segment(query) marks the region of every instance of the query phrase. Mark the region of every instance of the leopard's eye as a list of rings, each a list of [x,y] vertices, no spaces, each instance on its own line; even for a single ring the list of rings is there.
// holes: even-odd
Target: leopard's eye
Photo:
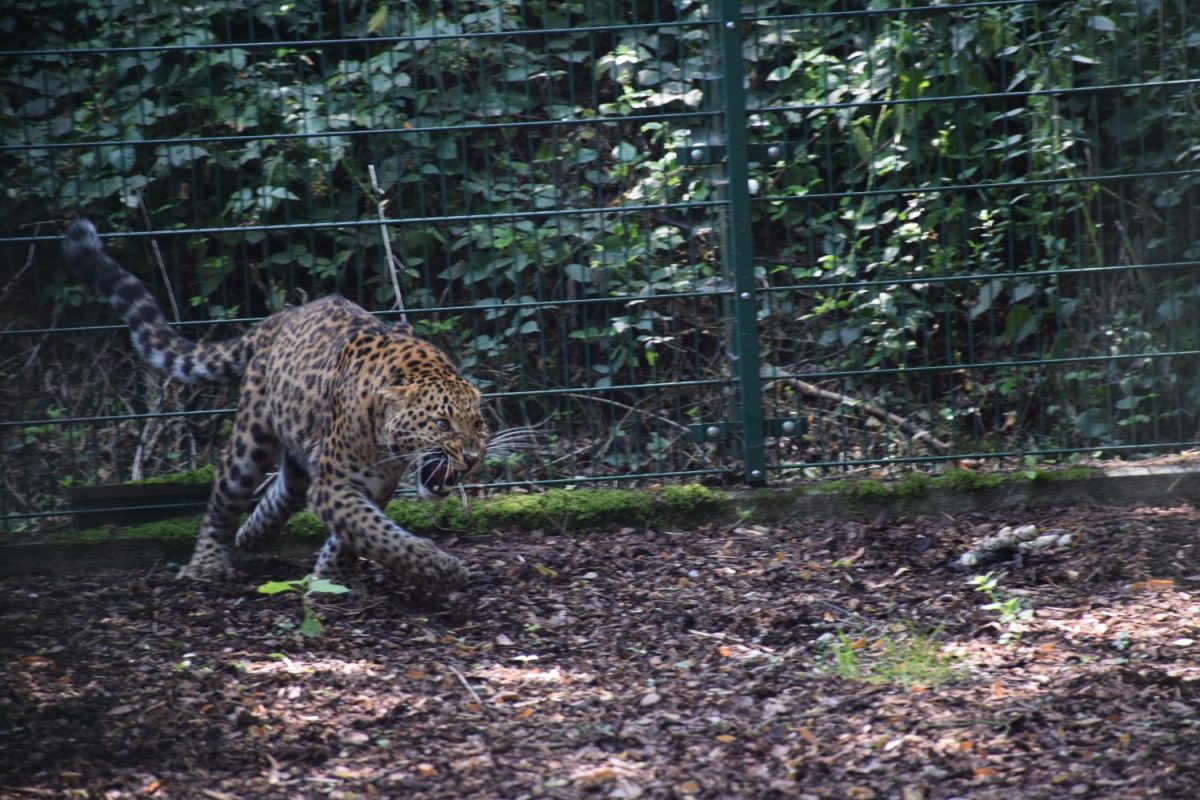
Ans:
[[[451,428],[449,421],[443,418],[435,420],[436,427],[441,431],[446,432],[450,430]]]

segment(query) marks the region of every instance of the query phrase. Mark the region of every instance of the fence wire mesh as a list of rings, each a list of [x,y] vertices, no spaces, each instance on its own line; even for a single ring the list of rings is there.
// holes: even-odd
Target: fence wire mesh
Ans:
[[[65,271],[56,244],[64,216],[82,212],[97,221],[115,255],[147,281],[186,336],[225,337],[280,307],[336,291],[388,316],[400,292],[416,330],[446,348],[485,391],[499,423],[545,426],[542,450],[490,465],[487,488],[673,478],[777,481],[875,465],[956,463],[964,458],[1059,459],[1098,452],[1134,457],[1197,444],[1196,204],[1200,30],[1184,0],[1059,3],[1025,0],[886,7],[866,2],[442,2],[151,3],[18,2],[0,12],[0,166],[6,176],[1,294],[3,517],[10,529],[47,524],[66,512],[66,488],[175,473],[209,464],[228,424],[235,394],[220,387],[180,387],[139,366],[110,309]]]

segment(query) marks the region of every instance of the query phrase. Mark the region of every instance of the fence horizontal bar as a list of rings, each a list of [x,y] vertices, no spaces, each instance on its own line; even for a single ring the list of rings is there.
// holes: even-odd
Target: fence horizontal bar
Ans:
[[[132,239],[176,236],[230,234],[256,232],[298,231],[388,226],[421,225],[430,226],[437,224],[523,219],[551,219],[559,217],[669,211],[724,207],[728,202],[719,200],[697,200],[688,202],[573,208],[550,210],[519,210],[473,214],[379,219],[343,220],[326,222],[269,224],[168,229],[101,234],[101,238],[128,238]],[[0,245],[61,242],[62,236],[13,236],[0,238]]]
[[[946,103],[951,104],[963,101],[973,101],[1026,98],[1069,95],[1084,95],[1103,92],[1135,89],[1189,87],[1200,84],[1200,78],[1195,78],[1098,85],[1081,87],[1061,87],[1045,89],[993,92],[959,95],[937,95],[914,98],[899,98],[828,103],[808,103],[751,107],[747,109],[747,113],[774,113],[804,111],[849,110],[860,108],[877,108],[893,106]]]
[[[374,316],[386,319],[404,314],[417,317],[445,313],[481,312],[492,313],[498,310],[533,308],[558,308],[566,306],[610,305],[663,302],[711,297],[724,297],[733,293],[733,287],[701,291],[646,295],[621,295],[601,297],[537,301],[516,301],[485,305],[459,305],[424,308],[407,308],[403,312],[396,310],[373,312]],[[0,331],[0,341],[6,337],[126,331],[129,327],[124,324],[110,324],[36,329],[17,329]],[[226,325],[251,325],[261,321],[263,317],[200,320],[168,323],[171,328],[208,328]],[[679,268],[685,271],[689,266]]]
[[[334,221],[326,222],[269,224],[132,231],[115,234],[103,234],[101,238],[147,238],[159,236],[177,236],[371,227],[382,224],[391,226],[426,225],[520,219],[549,219],[558,217],[649,212],[726,207],[729,202],[720,200],[696,200],[686,202],[541,210],[517,210],[476,214]],[[1116,181],[1152,178],[1172,178],[1200,176],[1200,169],[1190,169],[1046,179],[1019,180],[1000,182],[935,186],[907,186],[869,190],[752,197],[752,202],[790,202],[925,193],[979,191]],[[0,245],[60,242],[61,236],[0,236]]]
[[[691,111],[619,116],[576,117],[553,120],[532,120],[423,127],[355,129],[339,131],[289,132],[198,137],[184,139],[167,137],[136,140],[108,140],[57,142],[46,142],[35,144],[0,145],[0,152],[15,152],[93,147],[129,147],[170,145],[233,144],[272,140],[302,140],[322,138],[378,136],[404,136],[503,130],[535,129],[561,125],[574,126],[607,123],[662,121],[718,117],[721,111],[697,109]],[[915,98],[900,98],[832,103],[821,103],[750,107],[746,113],[778,113],[794,111],[847,110],[905,105],[952,103],[964,100],[975,101],[1083,94],[1144,88],[1200,86],[1200,78],[1077,87],[1066,87],[1037,90],[996,92],[965,95],[944,95]]]
[[[904,367],[828,371],[817,373],[763,373],[758,377],[765,382],[794,379],[812,383],[851,377],[894,375],[913,375],[954,371],[971,371],[1005,369],[1025,369],[1102,361],[1106,362],[1200,356],[1200,349],[1165,352],[1085,355],[1045,359],[982,362]],[[728,385],[729,381],[723,378],[653,383],[626,384],[598,387],[575,387],[484,393],[484,399],[509,399],[669,388]],[[101,417],[69,417],[28,420],[0,420],[0,429],[21,427],[92,423],[230,414],[235,413],[234,407],[193,411],[114,415]]]
[[[144,421],[162,419],[200,417],[232,414],[236,412],[236,407],[185,411],[133,413],[99,416],[46,418],[33,420],[0,420],[0,429],[12,428],[97,423],[109,423],[127,421]]]
[[[716,24],[716,20],[696,19],[574,27],[488,31],[462,31],[415,35],[332,38],[267,41],[248,41],[178,45],[151,45],[102,48],[65,48],[0,51],[0,58],[24,59],[49,56],[97,56],[106,57],[117,54],[192,52],[237,49],[247,50],[309,48],[337,46],[370,46],[452,40],[468,40],[608,33],[615,31],[672,29],[677,28],[706,28]]]
[[[925,275],[918,277],[893,277],[870,280],[802,283],[760,287],[756,291],[763,294],[774,294],[854,289],[922,284],[947,284],[994,280],[1009,280],[1054,277],[1065,278],[1096,274],[1176,269],[1192,269],[1200,267],[1200,261],[1175,261],[1171,262],[1069,268],[1057,270],[1014,271],[997,273],[976,273],[961,275]],[[732,286],[713,290],[649,295],[630,295],[538,301],[515,301],[492,305],[459,305],[424,308],[407,308],[404,313],[414,317],[445,313],[491,312],[497,309],[552,308],[571,306],[673,301],[728,296],[734,292]],[[87,333],[108,333],[128,330],[127,324],[115,324],[0,330],[0,339],[23,336],[73,335]],[[178,329],[196,328],[200,329],[231,325],[252,325],[263,320],[263,316],[185,321],[168,323],[170,327]],[[397,316],[403,312],[392,311],[371,312],[380,319]],[[802,265],[762,262],[759,266],[790,266],[798,268]]]
[[[1168,442],[1116,445],[1097,445],[1061,448],[1049,448],[1009,451],[976,452],[888,457],[876,459],[859,459],[843,461],[791,462],[768,465],[767,470],[780,471],[792,469],[884,466],[889,465],[971,460],[996,460],[1004,458],[1023,458],[1027,456],[1051,457],[1100,452],[1129,452],[1144,451],[1148,452],[1175,451],[1200,447],[1200,439]]]
[[[385,136],[404,136],[487,131],[533,129],[560,126],[577,126],[629,122],[670,121],[684,119],[719,117],[720,111],[697,109],[692,111],[616,116],[574,117],[551,120],[526,120],[502,122],[396,128],[351,129],[339,131],[264,133],[182,138],[160,138],[55,142],[32,144],[0,145],[0,152],[11,152],[109,147],[129,147],[170,145],[233,144],[272,140],[303,140],[323,138]]]
[[[1144,359],[1148,360],[1166,358],[1200,356],[1200,349],[1167,352],[1087,355],[1040,359],[915,366],[911,367],[877,368],[857,370],[834,370],[816,373],[774,374],[763,373],[759,377],[765,382],[794,379],[811,383],[849,377],[896,375],[913,375],[954,371],[963,372],[1011,368],[1024,369],[1100,361],[1113,362]]]
[[[826,282],[764,286],[757,289],[757,293],[768,294],[860,289],[923,284],[941,285],[996,280],[1012,280],[1051,277],[1067,278],[1099,274],[1177,269],[1192,269],[1200,267],[1200,261],[1191,260],[1154,263],[1049,269],[954,275],[924,275],[917,277],[892,277],[869,280]],[[734,291],[731,286],[715,290],[648,295],[630,295],[538,301],[516,301],[490,305],[459,305],[424,308],[409,308],[404,312],[412,317],[446,313],[489,312],[499,309],[550,308],[642,302],[661,302],[729,296]],[[125,324],[110,324],[48,328],[0,330],[0,338],[24,336],[69,335],[100,332],[116,332],[128,330]],[[170,327],[181,329],[192,328],[200,329],[230,325],[251,325],[261,321],[263,317],[238,318],[169,322]],[[394,310],[372,313],[384,319],[402,313]],[[789,266],[799,268],[803,265],[762,262],[758,266]]]
[[[484,393],[485,399],[510,399],[514,398],[603,393],[652,389],[675,389],[683,387],[708,386],[721,386],[728,385],[729,381],[723,378],[715,379],[673,380],[666,383],[658,382],[654,383],[624,384],[599,387],[575,387]]]
[[[953,184],[938,186],[913,186],[849,191],[751,197],[753,202],[787,202],[911,194],[976,191],[983,192],[1000,189],[1036,188],[1044,186],[1051,186],[1155,178],[1172,178],[1200,176],[1200,169],[1170,170],[1136,173],[1120,173],[1108,175],[1095,175],[1040,179],[1020,180],[967,184]]]
[[[718,378],[652,383],[626,384],[598,387],[590,386],[482,393],[485,400],[605,393],[620,391],[626,391],[703,386],[720,386],[728,384],[727,380]],[[126,421],[178,418],[232,414],[237,411],[234,407],[173,412],[154,412],[100,416],[50,418],[31,420],[0,420],[0,429],[11,428]]]
[[[633,482],[668,477],[695,477],[717,475],[729,475],[733,474],[729,469],[719,468],[708,468],[710,469],[665,471],[596,476],[576,476],[563,478],[541,479],[525,481],[495,482],[491,483],[467,485],[466,489],[484,489],[582,484],[587,483],[629,481]]]
[[[756,16],[748,16],[743,19],[748,22],[771,22],[828,18],[898,15],[950,12],[997,8],[1042,5],[1061,5],[1060,0],[979,0],[981,1],[956,4],[936,4],[906,7],[891,7],[787,14]]]
[[[1117,265],[1024,271],[1014,271],[998,273],[980,273],[956,275],[925,275],[921,277],[900,277],[853,281],[819,282],[760,287],[757,291],[764,294],[792,292],[807,292],[925,284],[948,284],[981,281],[1059,277],[1064,278],[1118,272],[1130,272],[1175,269],[1192,269],[1200,267],[1200,260],[1192,260],[1130,265]],[[766,263],[759,266],[797,266]]]
[[[178,509],[182,512],[186,509],[202,509],[207,504],[197,500],[188,500],[177,503],[159,503],[154,505],[134,506],[98,506],[87,509],[60,509],[56,511],[25,511],[0,515],[0,521],[12,521],[12,519],[42,519],[48,517],[72,517],[77,515],[85,516],[112,511],[160,511],[172,509]]]

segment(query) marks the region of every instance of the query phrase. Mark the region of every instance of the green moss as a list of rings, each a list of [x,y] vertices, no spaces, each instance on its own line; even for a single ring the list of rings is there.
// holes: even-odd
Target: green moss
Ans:
[[[316,516],[310,512],[304,511],[293,516],[286,526],[286,535],[322,540],[328,535],[325,527]]]
[[[190,516],[143,523],[126,527],[117,527],[110,525],[78,531],[66,532],[49,535],[40,540],[49,542],[94,543],[118,539],[150,539],[162,541],[185,541],[194,540],[199,530],[201,516]]]
[[[833,481],[823,487],[828,491],[832,491],[851,507],[889,502],[895,495],[895,489],[885,481],[865,480],[845,480]]]
[[[654,525],[685,526],[698,523],[724,513],[731,513],[732,503],[727,497],[700,486],[668,486],[658,492],[609,489],[553,489],[537,494],[511,494],[470,501],[466,507],[452,499],[437,504],[413,500],[396,500],[388,505],[387,512],[402,526],[416,532],[451,530],[478,533],[504,528],[594,531],[613,525]]]
[[[118,529],[111,525],[87,529],[80,531],[58,531],[40,535],[37,540],[49,543],[97,543],[107,541],[114,538]]]
[[[208,486],[212,484],[215,475],[213,465],[207,465],[198,469],[157,476],[127,483],[134,485],[145,484],[159,484],[197,486]]]
[[[951,470],[941,475],[933,476],[918,472],[907,472],[897,480],[888,481],[865,479],[841,480],[820,484],[817,490],[834,493],[848,508],[861,508],[865,506],[877,506],[901,500],[912,501],[927,498],[932,491],[941,489],[962,492],[971,492],[1000,485],[1005,479],[999,475],[979,474],[963,470]]]
[[[150,538],[171,541],[194,540],[199,530],[201,516],[171,519],[145,523],[129,527],[122,532],[123,538]]]
[[[542,529],[585,532],[605,529],[611,525],[687,527],[733,515],[733,503],[727,496],[700,486],[666,486],[659,491],[600,489],[556,489],[538,494],[510,494],[470,501],[466,507],[453,498],[439,503],[416,500],[396,500],[388,504],[387,513],[405,528],[415,533],[425,534],[449,531],[483,533],[505,528]],[[93,543],[118,539],[151,539],[169,541],[193,541],[199,529],[200,517],[193,516],[145,523],[127,527],[106,526],[44,537],[42,541]],[[288,522],[287,535],[320,542],[328,534],[324,526],[312,512],[300,512]]]
[[[801,514],[837,514],[841,510],[860,512],[897,502],[917,514],[929,509],[921,504],[936,491],[966,493],[1033,482],[1092,479],[1100,472],[1084,466],[1058,470],[1026,470],[1006,474],[951,470],[937,477],[917,472],[906,473],[896,480],[836,480],[813,485],[745,491],[732,496],[697,485],[668,485],[656,490],[590,489],[552,489],[543,493],[511,494],[472,500],[465,506],[454,497],[440,503],[414,500],[393,500],[386,512],[406,529],[422,535],[443,532],[484,533],[506,528],[582,532],[601,531],[611,526],[642,526],[683,529],[721,520],[774,524]],[[195,516],[143,523],[122,529],[109,525],[80,531],[38,535],[40,543],[89,543],[142,539],[181,543],[194,541],[201,519]],[[287,536],[319,544],[328,533],[313,513],[302,512],[289,521]],[[181,483],[208,479],[207,469],[171,476],[179,480],[156,479],[146,482]]]
[[[672,520],[673,524],[682,526],[734,516],[735,511],[733,502],[726,494],[715,492],[699,484],[665,485],[659,495],[659,510],[662,516]]]
[[[1103,475],[1103,471],[1089,467],[1075,466],[1060,470],[1035,470],[1031,480],[1063,481],[1085,480]]]
[[[978,473],[967,470],[952,469],[935,478],[935,485],[939,488],[962,492],[973,492],[1002,485],[1007,480],[1004,475],[996,473]]]
[[[896,497],[911,498],[927,496],[936,479],[926,473],[910,472],[904,474],[894,486],[893,491]]]
[[[1065,470],[1030,470],[1009,474],[951,469],[940,475],[934,476],[918,472],[905,473],[896,481],[884,481],[864,479],[831,481],[819,484],[814,490],[833,494],[849,509],[856,510],[898,501],[915,501],[929,497],[933,491],[947,491],[965,494],[1028,481],[1079,480],[1094,477],[1097,473],[1094,469],[1077,467]]]

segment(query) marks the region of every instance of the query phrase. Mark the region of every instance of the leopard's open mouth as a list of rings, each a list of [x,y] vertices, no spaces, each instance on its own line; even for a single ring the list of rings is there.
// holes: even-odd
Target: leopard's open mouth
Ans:
[[[444,458],[439,458],[424,463],[420,469],[418,478],[421,490],[440,497],[446,496],[459,481],[460,477],[456,471],[452,469],[448,460]]]

